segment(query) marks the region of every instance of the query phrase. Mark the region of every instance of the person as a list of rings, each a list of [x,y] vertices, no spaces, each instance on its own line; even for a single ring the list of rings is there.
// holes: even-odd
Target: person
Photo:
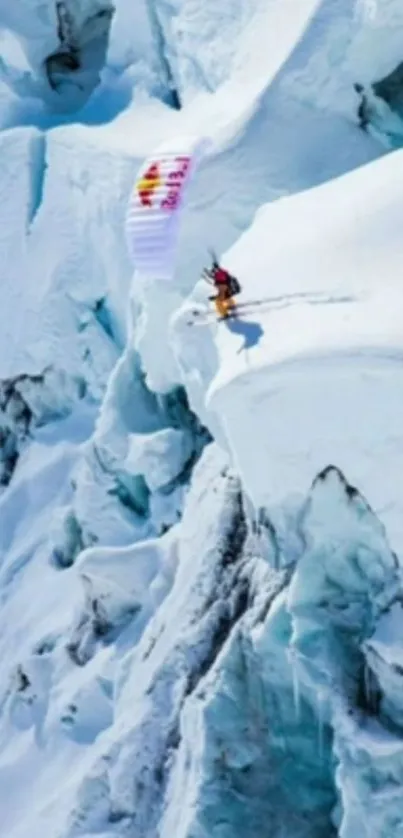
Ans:
[[[210,300],[214,301],[217,313],[222,319],[228,318],[234,311],[236,304],[234,297],[241,291],[241,287],[237,279],[230,274],[227,270],[221,267],[215,258],[213,258],[212,266],[210,270],[206,269],[203,273],[205,279],[214,285],[217,293],[209,297]]]

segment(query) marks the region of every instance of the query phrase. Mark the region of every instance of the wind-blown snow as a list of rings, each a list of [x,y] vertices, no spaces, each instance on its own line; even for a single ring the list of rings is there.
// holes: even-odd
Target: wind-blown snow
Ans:
[[[139,2],[96,0],[33,3],[0,1],[1,176],[0,181],[0,646],[0,837],[131,838],[252,838],[270,833],[271,838],[394,838],[401,834],[401,682],[402,430],[401,153],[385,154],[401,142],[399,69],[402,16],[397,0],[374,3],[314,0]],[[174,283],[143,282],[126,252],[123,220],[134,176],[147,154],[159,143],[190,132],[211,138],[210,150],[196,173],[182,218]],[[243,284],[239,319],[216,325],[200,275],[212,247]],[[362,84],[370,106],[368,131],[358,129],[356,82]]]

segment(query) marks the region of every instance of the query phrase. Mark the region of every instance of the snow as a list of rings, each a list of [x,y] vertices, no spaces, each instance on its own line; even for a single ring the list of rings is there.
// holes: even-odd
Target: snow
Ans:
[[[96,300],[107,294],[107,307],[114,333],[123,343],[126,323],[126,304],[131,268],[122,233],[122,220],[133,177],[145,154],[162,140],[190,131],[211,134],[219,157],[208,158],[195,181],[183,225],[177,270],[177,289],[188,292],[196,280],[212,245],[219,251],[231,245],[250,222],[260,203],[328,178],[379,154],[379,148],[342,120],[325,119],[292,100],[285,109],[270,81],[287,58],[313,11],[313,3],[305,3],[290,29],[285,25],[274,52],[258,42],[251,51],[252,33],[265,31],[257,9],[244,42],[245,54],[235,75],[213,95],[201,91],[184,110],[176,112],[150,98],[138,87],[111,123],[108,86],[121,82],[105,81],[81,113],[83,121],[96,119],[100,124],[64,126],[34,136],[38,152],[31,198],[22,198],[27,189],[23,152],[13,149],[18,187],[11,188],[4,180],[3,211],[9,213],[9,196],[34,203],[28,240],[20,216],[13,226],[3,225],[13,262],[10,270],[5,262],[9,307],[4,311],[8,341],[16,335],[14,352],[2,353],[15,368],[41,367],[43,355],[48,360],[48,333],[52,342],[51,354],[70,355],[72,366],[82,368],[84,354],[88,363],[110,351],[99,346],[88,358],[87,329],[77,337],[77,321]],[[161,391],[175,384],[175,364],[159,364],[154,351],[156,333],[163,335],[178,299],[167,300],[162,324],[150,295],[144,311],[148,338],[138,336],[137,340],[151,384]],[[12,303],[15,294],[19,295],[23,276],[29,278],[26,312]],[[71,309],[56,302],[67,286]],[[290,144],[288,139],[297,121],[300,127],[298,142]],[[52,249],[46,233],[51,217],[54,232]],[[31,324],[28,331],[15,323],[16,317]],[[273,19],[279,8],[271,3],[268,12]],[[43,114],[38,125],[53,124]],[[47,338],[40,348],[44,328]],[[334,130],[339,134],[335,149]],[[119,6],[115,21],[123,12]],[[41,276],[32,275],[32,266]],[[270,146],[264,141],[270,135]],[[259,74],[255,65],[259,58]],[[169,351],[163,339],[164,351]]]
[[[153,435],[152,444],[144,445],[144,440],[138,437],[133,437],[129,442],[129,451],[127,457],[127,468],[134,473],[142,474],[151,490],[162,488],[174,480],[181,472],[192,454],[192,448],[191,439],[183,432],[173,428],[159,431]]]
[[[398,33],[402,22],[401,4],[396,0],[388,0],[384,2],[363,2],[334,4],[329,0],[320,5],[312,26],[301,46],[300,53],[290,73],[286,72],[282,86],[303,101],[311,101],[314,94],[317,105],[324,109],[349,115],[356,107],[355,83],[362,84],[370,95],[372,83],[377,82],[394,70],[401,60],[401,51]],[[382,108],[382,103],[378,98],[374,107],[381,112],[386,120],[393,122],[393,115],[388,107]],[[315,40],[315,50],[311,49],[312,38]],[[398,122],[394,122],[395,126],[399,134]]]
[[[269,831],[273,838],[388,838],[402,834],[401,659],[402,464],[401,199],[402,152],[386,153],[401,142],[401,119],[370,87],[400,63],[402,12],[395,0],[372,4],[327,0],[155,1],[64,0],[62,26],[54,2],[0,2],[0,74],[2,175],[0,179],[0,603],[0,836],[132,838],[254,838]],[[189,134],[210,137],[211,145],[194,177],[182,216],[173,283],[144,282],[129,257],[123,233],[127,200],[138,168],[158,145]],[[200,275],[211,247],[242,283],[240,319],[216,325]],[[357,80],[372,99],[369,133],[357,127]],[[80,61],[80,68],[59,61],[64,50]]]
[[[238,276],[244,291],[238,299],[247,306],[239,321],[218,327],[189,328],[183,314],[177,321],[183,340],[200,342],[202,330],[207,339],[216,339],[218,362],[205,386],[207,407],[219,416],[248,490],[257,506],[280,503],[289,493],[306,491],[315,474],[329,464],[337,464],[366,497],[385,525],[394,548],[401,553],[402,513],[399,496],[402,443],[401,431],[402,341],[399,314],[402,305],[401,276],[400,215],[397,173],[403,164],[403,156],[399,152],[317,188],[259,209],[255,222],[226,256],[226,266]],[[294,231],[291,251],[288,245],[290,228]],[[256,254],[251,271],[250,254]]]

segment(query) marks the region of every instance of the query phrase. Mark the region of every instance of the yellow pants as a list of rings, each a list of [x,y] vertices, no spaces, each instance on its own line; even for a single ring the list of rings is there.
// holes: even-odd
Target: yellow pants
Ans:
[[[231,297],[225,299],[217,297],[214,301],[217,313],[220,317],[226,317],[235,306],[235,300]]]

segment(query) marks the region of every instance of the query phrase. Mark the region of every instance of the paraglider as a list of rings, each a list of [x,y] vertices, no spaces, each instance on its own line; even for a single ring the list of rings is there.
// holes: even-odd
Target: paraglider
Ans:
[[[154,192],[161,184],[161,178],[159,166],[157,163],[152,163],[138,182],[137,188],[141,206],[147,206],[152,207],[152,197]]]
[[[175,269],[177,240],[179,232],[181,213],[189,186],[196,168],[206,151],[209,143],[206,139],[177,138],[170,143],[160,146],[152,157],[146,160],[137,176],[129,202],[126,218],[126,235],[128,247],[136,269],[142,276],[156,280],[172,280]]]
[[[210,143],[207,139],[176,138],[172,143],[161,145],[152,156],[147,159],[137,175],[129,202],[126,217],[126,240],[137,272],[146,279],[154,280],[172,280],[175,272],[177,243],[182,211],[184,207],[189,185],[196,169],[207,150]],[[217,314],[221,318],[226,318],[235,313],[235,304],[234,295],[240,292],[241,288],[237,280],[221,267],[213,255],[212,267],[201,275],[215,286],[216,294],[208,298],[214,302]]]

